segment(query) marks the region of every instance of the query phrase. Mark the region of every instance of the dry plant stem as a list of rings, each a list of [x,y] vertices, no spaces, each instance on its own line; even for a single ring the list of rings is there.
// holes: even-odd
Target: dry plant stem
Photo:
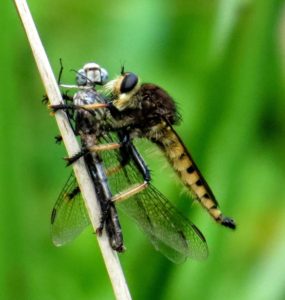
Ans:
[[[22,0],[14,0],[21,20],[25,30],[42,80],[51,104],[54,105],[62,103],[62,97],[48,60],[46,53],[41,42],[31,15],[26,1]],[[101,237],[98,237],[98,241],[105,263],[112,284],[116,299],[122,300],[131,299],[131,298],[117,254],[110,246],[108,238],[105,231],[104,231]],[[83,159],[82,158],[73,164],[74,172],[80,187],[89,215],[94,231],[95,232],[99,225],[100,215],[100,207],[98,203],[93,185]],[[66,114],[62,111],[58,111],[55,115],[56,120],[65,145],[69,156],[70,157],[79,152],[80,148],[68,121]]]

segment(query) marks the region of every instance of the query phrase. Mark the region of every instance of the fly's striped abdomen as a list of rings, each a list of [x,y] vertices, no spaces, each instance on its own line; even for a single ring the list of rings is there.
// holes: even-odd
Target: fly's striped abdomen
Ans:
[[[189,153],[178,136],[175,132],[170,126],[166,126],[161,132],[159,139],[155,140],[155,138],[153,139],[160,147],[163,151],[170,163],[177,173],[181,179],[184,184],[188,189],[191,193],[201,204],[217,222],[223,225],[231,228],[235,228],[235,224],[233,220],[229,218],[224,216],[218,208],[218,204],[210,188],[201,174]]]

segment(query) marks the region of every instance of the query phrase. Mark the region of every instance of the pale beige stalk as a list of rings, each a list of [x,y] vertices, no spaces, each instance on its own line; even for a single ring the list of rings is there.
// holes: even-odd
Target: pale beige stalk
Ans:
[[[54,105],[61,103],[62,99],[60,91],[39,36],[28,7],[26,1],[22,0],[14,0],[16,6],[28,38],[37,66],[47,94],[51,104]],[[97,237],[98,241],[113,288],[117,300],[127,300],[131,298],[128,288],[117,254],[110,246],[108,238],[105,231],[104,231],[101,237]],[[73,169],[86,205],[94,231],[98,228],[100,217],[100,206],[99,206],[91,179],[86,168],[84,160],[81,158],[73,164]],[[69,156],[70,157],[79,152],[80,148],[68,121],[66,114],[59,110],[55,115],[57,123]]]

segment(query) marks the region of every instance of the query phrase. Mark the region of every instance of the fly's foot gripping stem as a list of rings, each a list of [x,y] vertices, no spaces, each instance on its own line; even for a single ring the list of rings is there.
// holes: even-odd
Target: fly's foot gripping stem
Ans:
[[[73,163],[83,156],[84,156],[89,153],[95,152],[105,151],[109,151],[113,150],[118,149],[122,146],[121,145],[120,143],[110,143],[108,144],[96,145],[86,148],[87,147],[82,147],[81,151],[80,151],[76,154],[73,156],[69,158],[68,157],[64,159],[67,161],[67,166],[71,165]]]
[[[120,253],[122,253],[126,251],[126,247],[124,245],[120,245],[119,247],[114,248],[112,247],[114,250]]]
[[[71,103],[66,104],[64,103],[60,103],[62,104],[52,105],[48,105],[48,107],[51,111],[53,113],[57,112],[59,110],[77,110],[82,109],[91,112],[94,110],[104,108],[108,108],[108,104],[102,103],[87,104],[83,105],[78,105]]]
[[[79,108],[81,108],[74,104],[67,104],[61,103],[63,104],[52,105],[48,105],[48,107],[51,111],[53,113],[57,112],[59,110],[65,110],[69,109],[74,110]]]

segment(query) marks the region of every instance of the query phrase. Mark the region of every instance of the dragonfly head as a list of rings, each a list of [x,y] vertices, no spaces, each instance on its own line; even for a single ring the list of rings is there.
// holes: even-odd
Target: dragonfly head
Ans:
[[[101,85],[105,84],[108,78],[108,73],[106,69],[99,67],[101,66],[96,63],[92,62],[84,65],[83,68],[78,71],[76,77],[76,83],[80,86],[90,86]]]

